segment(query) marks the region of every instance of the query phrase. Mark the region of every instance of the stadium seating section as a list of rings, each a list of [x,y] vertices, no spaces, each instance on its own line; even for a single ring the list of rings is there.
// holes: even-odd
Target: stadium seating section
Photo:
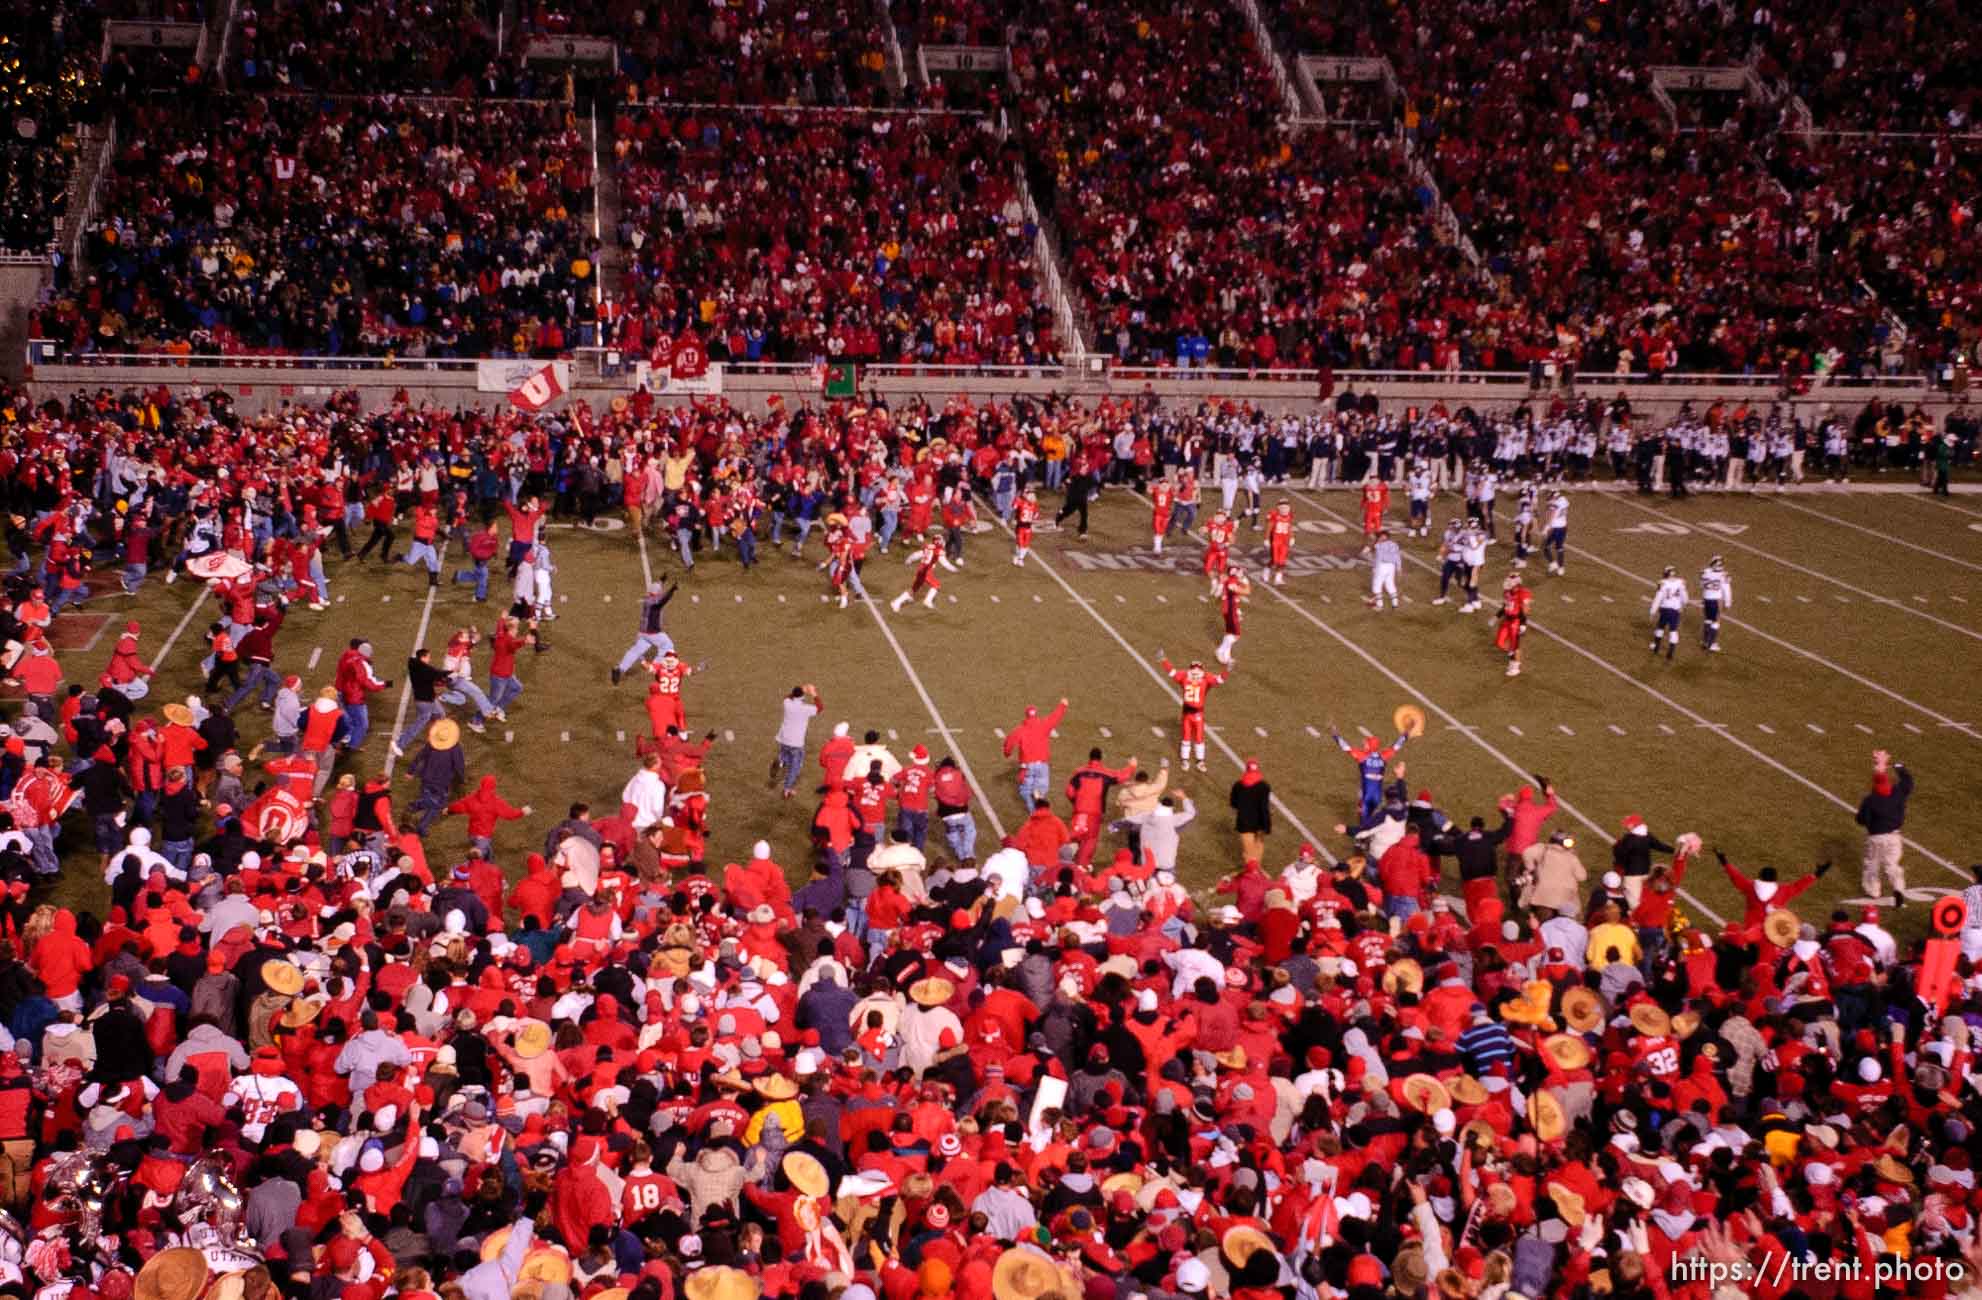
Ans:
[[[1589,0],[1260,0],[1279,53],[1385,58],[1398,87],[1322,85],[1330,125],[1296,122],[1238,4],[1220,0],[1151,7],[1122,0],[758,0],[755,4],[525,3],[505,38],[489,5],[238,0],[221,90],[159,95],[161,70],[94,60],[103,10],[65,6],[14,75],[38,109],[6,145],[3,244],[45,248],[67,195],[77,122],[111,104],[129,126],[100,196],[102,223],[39,323],[64,346],[413,354],[544,353],[594,339],[590,90],[600,95],[598,145],[618,192],[621,341],[695,328],[731,362],[854,359],[964,364],[1037,363],[1063,350],[1015,176],[1053,219],[1085,343],[1125,362],[1243,367],[1522,368],[1555,356],[1589,371],[1921,369],[1976,341],[1982,270],[1974,223],[1982,17],[1953,2],[1628,7]],[[589,82],[519,57],[524,39],[610,35],[619,65]],[[1007,47],[1011,74],[919,86],[916,50],[963,44]],[[1666,95],[1652,82],[1659,65],[1752,68],[1742,91]],[[7,0],[4,39],[21,44],[45,8]],[[184,0],[141,12],[199,19]]]

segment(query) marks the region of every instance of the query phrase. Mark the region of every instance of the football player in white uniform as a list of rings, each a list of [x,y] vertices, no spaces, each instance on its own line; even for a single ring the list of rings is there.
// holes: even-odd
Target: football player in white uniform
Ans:
[[[1668,565],[1664,569],[1661,581],[1651,601],[1650,612],[1654,622],[1651,650],[1656,655],[1663,637],[1666,644],[1667,659],[1674,658],[1679,637],[1680,616],[1688,600],[1686,584],[1677,574],[1676,567]]]
[[[1702,648],[1709,652],[1718,653],[1722,650],[1719,638],[1721,612],[1732,606],[1732,584],[1721,556],[1714,555],[1700,577],[1703,612]]]

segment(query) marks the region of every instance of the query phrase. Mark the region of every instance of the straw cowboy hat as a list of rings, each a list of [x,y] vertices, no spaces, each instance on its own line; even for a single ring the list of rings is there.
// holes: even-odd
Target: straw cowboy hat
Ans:
[[[1236,1268],[1243,1269],[1253,1256],[1260,1251],[1273,1252],[1272,1242],[1257,1227],[1241,1224],[1228,1229],[1221,1238],[1220,1247],[1225,1258]]]
[[[1768,913],[1763,920],[1762,929],[1769,941],[1779,947],[1788,948],[1798,940],[1801,923],[1796,913],[1787,909],[1776,909]]]
[[[1402,958],[1388,964],[1383,975],[1382,987],[1386,993],[1395,996],[1401,991],[1416,995],[1422,992],[1424,981],[1424,971],[1416,960],[1409,958]]]
[[[749,1274],[739,1269],[724,1266],[700,1269],[689,1274],[684,1284],[684,1289],[689,1300],[757,1300],[761,1293],[760,1283]]]
[[[1586,1218],[1586,1206],[1583,1196],[1558,1183],[1550,1183],[1547,1188],[1548,1195],[1553,1202],[1559,1215],[1570,1228],[1581,1228]]]
[[[1235,1044],[1232,1048],[1212,1054],[1219,1067],[1235,1071],[1244,1071],[1248,1066],[1248,1057],[1242,1044]]]
[[[1559,1068],[1565,1070],[1579,1070],[1587,1067],[1592,1059],[1590,1049],[1580,1038],[1567,1034],[1556,1034],[1544,1039],[1541,1046]]]
[[[1393,713],[1393,725],[1399,732],[1415,738],[1423,734],[1426,724],[1426,716],[1423,710],[1415,705],[1405,704],[1397,707]]]
[[[162,713],[168,723],[183,726],[194,726],[192,712],[185,704],[174,702],[163,706]]]
[[[523,1024],[514,1034],[512,1045],[517,1056],[525,1060],[534,1059],[549,1049],[552,1042],[552,1033],[548,1025],[541,1021],[532,1020]]]
[[[1462,1075],[1455,1078],[1446,1085],[1450,1097],[1453,1102],[1460,1105],[1473,1106],[1484,1104],[1488,1099],[1489,1094],[1482,1083],[1471,1075]]]
[[[1100,1189],[1104,1197],[1112,1199],[1117,1192],[1125,1192],[1133,1197],[1139,1193],[1145,1184],[1145,1179],[1141,1174],[1131,1171],[1126,1171],[1111,1175],[1102,1181]]]
[[[753,1082],[753,1089],[766,1100],[776,1102],[787,1101],[797,1096],[798,1090],[794,1081],[788,1077],[780,1074],[767,1076]]]
[[[431,724],[427,738],[430,748],[436,751],[447,751],[458,745],[460,738],[460,729],[458,723],[448,718],[440,718]]]
[[[300,969],[291,962],[281,959],[270,959],[261,964],[260,973],[264,984],[273,992],[292,997],[300,992],[304,983],[304,977]]]
[[[1418,1073],[1409,1076],[1401,1083],[1402,1099],[1413,1109],[1425,1114],[1433,1114],[1450,1108],[1451,1098],[1443,1084],[1435,1077],[1426,1073]]]
[[[814,1157],[804,1152],[789,1152],[783,1158],[780,1168],[793,1188],[806,1197],[825,1197],[830,1191],[829,1177],[822,1163]]]
[[[946,1004],[955,996],[956,986],[952,981],[939,976],[929,976],[915,982],[909,988],[909,998],[920,1006],[932,1009]]]
[[[160,1251],[144,1264],[135,1281],[133,1294],[136,1300],[194,1300],[206,1286],[210,1274],[205,1255],[198,1248],[176,1247]]]
[[[1576,987],[1564,992],[1562,999],[1562,1015],[1569,1027],[1579,1032],[1588,1032],[1598,1029],[1603,1023],[1605,1015],[1602,999],[1596,992],[1586,987]]]
[[[322,998],[298,998],[290,1003],[279,1019],[284,1028],[297,1029],[314,1022],[319,1016],[325,1004]]]
[[[1671,1032],[1681,1040],[1689,1039],[1700,1027],[1702,1019],[1698,1012],[1688,1009],[1681,1012],[1671,1018]]]
[[[1641,1034],[1651,1037],[1666,1037],[1672,1030],[1672,1019],[1663,1009],[1648,1001],[1639,1001],[1630,1008],[1629,1017],[1634,1028]]]
[[[1030,1247],[1016,1246],[1002,1252],[994,1264],[992,1282],[994,1300],[1035,1300],[1059,1290],[1062,1280],[1060,1268],[1048,1256]]]
[[[1528,1115],[1530,1123],[1539,1138],[1544,1141],[1555,1141],[1562,1137],[1568,1126],[1566,1116],[1559,1101],[1550,1092],[1538,1090],[1529,1096]]]

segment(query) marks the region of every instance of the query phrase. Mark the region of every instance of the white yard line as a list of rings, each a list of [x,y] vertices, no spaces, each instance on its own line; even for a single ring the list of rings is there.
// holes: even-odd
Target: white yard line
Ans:
[[[1982,565],[1896,537],[1785,499],[1778,499],[1775,504],[1878,539],[1885,542],[1912,550],[1976,572],[1982,572]]]
[[[1751,624],[1737,618],[1724,610],[1721,615],[1722,620],[1758,638],[1839,674],[1866,688],[1944,724],[1949,724],[1953,721],[1935,710],[1801,646],[1770,634]],[[1656,588],[1656,581],[1634,573],[1582,547],[1572,545],[1568,549],[1580,557],[1646,587]],[[1982,734],[1959,724],[1951,724],[1972,738],[1982,739]]]
[[[643,574],[643,592],[651,588],[653,584],[653,579],[646,541],[644,527],[637,532],[638,552]]]
[[[1004,839],[1006,831],[994,807],[955,740],[954,735],[892,629],[872,598],[863,593],[862,602],[889,644],[908,679],[945,742],[949,753],[954,757],[999,839]]]
[[[410,704],[410,675],[404,682],[391,731],[387,735],[387,754],[383,771],[389,778],[393,773],[397,760],[390,750],[404,725]],[[440,588],[430,585],[427,590],[418,627],[408,658],[423,645],[428,632],[433,607]],[[442,538],[438,551],[439,563],[444,573],[446,563],[445,556],[452,537]]]
[[[1148,661],[1093,604],[1079,594],[1067,581],[1038,551],[1029,558],[1063,590],[1071,601],[1082,608],[1158,686],[1171,701],[1181,706],[1181,697],[1170,680]],[[1316,845],[1331,866],[1337,861],[1322,838],[1314,833],[1295,815],[1277,793],[1270,800],[1274,808],[1307,842]],[[1219,729],[1206,726],[1207,740],[1238,768],[1243,769],[1245,761],[1224,739]],[[1010,530],[993,515],[995,523],[1010,536]]]
[[[1948,500],[1936,497],[1931,494],[1924,494],[1912,493],[1908,498],[1927,504],[1946,509],[1975,518],[1982,518],[1982,511],[1974,511],[1953,504]]]
[[[1911,604],[1852,585],[1819,570],[1810,568],[1730,537],[1714,534],[1711,539],[1718,545],[1751,554],[1888,607],[1931,622],[1948,630],[1981,642],[1982,632],[1962,626],[1915,608]],[[1641,505],[1627,497],[1618,496],[1618,503],[1657,519],[1673,522],[1672,514]]]
[[[164,664],[170,652],[210,593],[202,582],[197,598],[190,604],[155,656],[154,664]]]

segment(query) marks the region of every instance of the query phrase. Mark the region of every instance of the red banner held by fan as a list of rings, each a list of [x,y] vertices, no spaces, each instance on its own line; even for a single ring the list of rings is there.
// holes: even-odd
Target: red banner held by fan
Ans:
[[[534,413],[542,410],[563,393],[564,389],[554,364],[547,364],[529,377],[508,394],[510,402],[521,410]]]
[[[673,380],[693,380],[702,378],[708,371],[708,358],[706,350],[696,335],[691,331],[685,331],[674,342],[670,371]]]

